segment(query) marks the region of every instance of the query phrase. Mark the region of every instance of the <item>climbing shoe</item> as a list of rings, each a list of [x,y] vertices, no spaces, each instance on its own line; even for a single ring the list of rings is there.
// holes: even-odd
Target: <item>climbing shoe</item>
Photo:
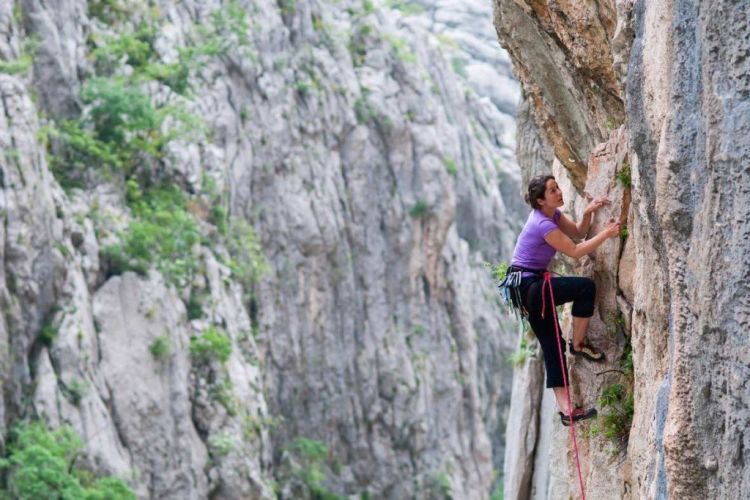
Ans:
[[[571,353],[576,356],[581,356],[590,361],[597,362],[601,362],[605,361],[605,356],[603,352],[589,344],[588,342],[584,342],[580,350],[575,350],[573,346],[572,342],[568,342],[568,348]]]
[[[572,413],[572,418],[574,422],[589,419],[594,417],[597,415],[597,411],[594,407],[587,410],[585,410],[582,408],[575,408]],[[566,427],[570,425],[570,416],[565,414],[561,412],[558,412],[560,416],[562,424]]]

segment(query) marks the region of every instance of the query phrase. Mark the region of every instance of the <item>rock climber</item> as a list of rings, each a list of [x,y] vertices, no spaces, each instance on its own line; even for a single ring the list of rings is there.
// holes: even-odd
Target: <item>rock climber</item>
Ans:
[[[530,180],[525,198],[533,209],[518,238],[508,272],[520,273],[516,295],[528,316],[529,323],[541,345],[546,369],[546,387],[553,389],[560,412],[561,422],[566,426],[570,425],[570,414],[575,421],[596,417],[596,408],[574,408],[571,415],[564,386],[562,372],[567,369],[564,355],[561,367],[556,337],[555,318],[547,291],[546,301],[542,298],[543,286],[543,274],[557,251],[576,259],[595,251],[607,238],[617,237],[620,232],[620,223],[611,219],[604,229],[594,237],[577,244],[572,239],[585,239],[590,229],[593,213],[609,202],[606,197],[588,198],[589,202],[580,221],[576,224],[558,209],[563,206],[563,195],[553,175],[540,175]],[[573,335],[568,347],[571,353],[594,362],[604,361],[604,354],[586,340],[589,321],[594,312],[595,284],[589,277],[553,277],[551,282],[555,306],[573,301],[572,310]],[[541,311],[544,303],[546,314]]]

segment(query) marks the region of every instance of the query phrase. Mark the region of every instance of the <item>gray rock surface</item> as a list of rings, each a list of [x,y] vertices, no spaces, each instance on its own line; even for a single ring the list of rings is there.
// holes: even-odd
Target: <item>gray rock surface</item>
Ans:
[[[750,351],[744,326],[750,317],[746,279],[750,194],[741,181],[750,153],[748,146],[748,51],[750,9],[745,2],[595,2],[585,6],[559,3],[497,1],[496,20],[501,41],[508,46],[517,71],[524,72],[551,43],[568,47],[568,61],[546,62],[558,66],[541,78],[528,71],[520,80],[530,95],[551,84],[585,94],[584,81],[570,82],[565,75],[572,69],[611,76],[609,81],[624,83],[625,124],[602,135],[590,134],[593,143],[585,147],[585,175],[558,156],[557,172],[571,174],[563,184],[568,200],[573,193],[608,194],[614,203],[597,217],[594,229],[610,216],[627,223],[628,235],[624,240],[607,242],[576,270],[595,278],[599,299],[590,336],[605,348],[611,363],[601,369],[622,369],[619,359],[628,341],[632,346],[634,371],[632,381],[613,371],[596,378],[593,367],[577,363],[571,367],[576,397],[588,403],[599,401],[606,384],[621,383],[634,394],[634,412],[626,446],[606,440],[591,428],[602,423],[581,423],[577,437],[588,498],[739,498],[750,492],[750,469],[743,458],[747,445],[747,356]],[[550,457],[548,462],[537,456],[529,495],[514,483],[506,483],[506,498],[555,498],[579,493],[572,462],[572,444],[558,425],[546,431],[543,417],[538,432],[549,444],[536,449]],[[534,103],[538,123],[548,136],[555,131],[543,118],[569,109],[569,99],[542,90],[543,100]],[[563,114],[579,128],[617,119],[618,113],[594,108]],[[587,19],[592,9],[599,9],[607,35],[596,42],[597,27],[581,38],[579,22]],[[611,68],[587,61],[587,54],[611,53]],[[629,166],[633,186],[629,190],[614,178]],[[505,452],[522,465],[525,447]],[[575,133],[562,133],[560,138],[573,144],[584,139]],[[568,209],[579,214],[583,203],[579,196]],[[526,402],[512,400],[511,413]]]
[[[507,357],[514,347],[512,328],[500,314],[496,292],[485,263],[508,259],[519,218],[519,175],[512,160],[513,121],[508,113],[518,88],[471,90],[425,27],[368,3],[185,2],[127,3],[129,17],[109,23],[90,15],[91,2],[61,0],[44,3],[26,1],[0,5],[0,54],[4,61],[23,61],[25,40],[39,40],[31,66],[0,74],[1,211],[0,265],[0,370],[4,396],[0,401],[3,426],[28,416],[73,426],[86,443],[86,466],[96,473],[120,475],[144,498],[295,498],[311,493],[303,481],[306,464],[294,444],[301,437],[326,444],[320,486],[341,495],[430,498],[450,493],[457,498],[487,498],[501,459],[511,376]],[[209,133],[196,139],[171,141],[158,168],[189,192],[199,193],[207,178],[225,195],[230,216],[245,219],[254,227],[269,269],[249,291],[234,280],[214,227],[201,218],[200,198],[194,207],[206,241],[191,250],[201,270],[187,287],[174,286],[153,268],[144,276],[128,273],[112,276],[102,252],[133,219],[120,181],[103,181],[91,189],[63,191],[51,174],[40,131],[46,120],[72,119],[89,111],[79,92],[95,72],[90,45],[153,16],[159,27],[153,45],[163,63],[176,62],[179,48],[196,42],[197,25],[210,26],[219,10],[239,5],[248,29],[222,55],[203,60],[191,79],[193,94],[181,99],[156,80],[144,86],[152,102],[177,102],[202,118]],[[233,348],[227,361],[202,360],[190,353],[191,340],[213,327],[225,332]],[[193,288],[206,296],[200,317],[189,320],[185,305]],[[157,341],[168,345],[166,353],[153,348]],[[124,59],[116,72],[131,72]]]

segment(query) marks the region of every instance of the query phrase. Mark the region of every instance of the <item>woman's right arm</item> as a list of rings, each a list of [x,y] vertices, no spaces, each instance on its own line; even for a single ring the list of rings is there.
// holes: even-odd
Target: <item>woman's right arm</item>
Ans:
[[[556,229],[547,234],[544,238],[546,242],[556,250],[570,257],[577,259],[592,252],[602,244],[606,239],[618,236],[620,232],[620,226],[619,222],[610,222],[605,229],[592,238],[583,242],[576,244],[560,230]]]

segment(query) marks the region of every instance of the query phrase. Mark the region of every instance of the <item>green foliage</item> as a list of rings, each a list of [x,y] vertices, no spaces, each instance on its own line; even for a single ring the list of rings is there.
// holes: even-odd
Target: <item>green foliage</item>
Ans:
[[[405,38],[393,36],[394,35],[384,34],[383,39],[391,45],[396,54],[398,59],[403,62],[412,64],[416,63],[416,57],[414,53],[410,52],[410,48]]]
[[[229,359],[232,350],[231,341],[227,335],[222,331],[212,326],[208,326],[199,337],[191,337],[190,344],[190,353],[193,359],[198,362],[207,363],[215,360],[224,363]]]
[[[227,378],[223,378],[211,386],[209,393],[212,399],[220,403],[225,409],[228,415],[233,416],[237,415],[238,411],[238,405],[235,397],[231,380]]]
[[[497,486],[493,491],[491,495],[490,500],[503,500],[504,497],[503,484],[501,483],[497,485]]]
[[[111,273],[116,274],[128,270],[143,273],[153,263],[169,282],[181,287],[191,281],[200,266],[198,260],[193,253],[193,246],[200,242],[200,231],[194,216],[186,210],[185,196],[176,186],[157,186],[143,193],[132,178],[128,183],[128,198],[134,217],[127,229],[120,237],[120,243],[106,248],[104,253],[110,260]]]
[[[141,23],[132,31],[120,31],[114,36],[106,35],[100,38],[93,38],[89,41],[96,45],[90,54],[94,61],[97,74],[110,76],[118,70],[124,64],[128,64],[138,77],[148,70],[149,65],[158,57],[154,46],[157,30],[155,25],[148,23]]]
[[[352,58],[353,64],[356,67],[363,66],[367,53],[367,38],[373,32],[373,28],[368,24],[360,24],[352,35],[347,45],[349,51]]]
[[[189,46],[178,48],[178,60],[164,64],[155,48],[160,26],[152,19],[140,22],[133,28],[120,30],[116,36],[92,36],[89,41],[92,47],[91,54],[97,74],[83,84],[81,95],[86,111],[79,119],[50,125],[45,134],[50,139],[52,171],[65,188],[84,187],[92,178],[87,169],[102,171],[106,177],[121,170],[127,178],[139,167],[152,167],[163,159],[167,144],[178,138],[189,139],[204,132],[203,121],[189,113],[170,95],[157,102],[144,91],[146,83],[157,81],[179,94],[187,97],[191,75],[212,59],[239,48],[247,48],[249,28],[245,12],[236,0],[232,0],[222,8],[211,13],[209,24],[194,26]],[[129,9],[125,2],[110,0],[89,1],[89,15],[106,23],[120,22]],[[123,72],[124,65],[130,69]]]
[[[280,9],[283,16],[289,16],[293,15],[296,11],[297,7],[296,0],[278,0],[278,4]]]
[[[87,385],[82,381],[78,379],[73,379],[70,383],[65,386],[63,390],[64,393],[71,403],[75,406],[79,406],[87,389]]]
[[[616,180],[620,182],[625,188],[631,188],[632,184],[630,164],[626,161],[622,166],[620,170],[616,174]]]
[[[304,438],[297,438],[294,442],[293,447],[303,458],[310,461],[317,462],[324,460],[328,454],[328,449],[326,445],[320,441]]]
[[[190,293],[189,299],[186,305],[187,316],[189,320],[197,319],[203,317],[204,313],[203,306],[203,302],[205,298],[206,294],[198,292],[194,287]]]
[[[369,92],[366,93],[363,88],[363,95],[355,101],[354,106],[355,114],[359,123],[366,123],[370,120],[376,117],[376,113],[373,107],[369,102],[368,98]]]
[[[436,483],[443,498],[449,499],[453,498],[452,489],[450,479],[448,475],[445,471],[441,471],[435,478]]]
[[[456,162],[451,159],[447,158],[444,158],[443,162],[445,166],[447,171],[450,175],[455,177],[456,176],[458,172],[458,168]]]
[[[161,141],[154,141],[153,135],[158,133],[164,118],[164,114],[158,114],[149,97],[139,88],[130,84],[123,78],[108,78],[94,77],[83,85],[82,98],[85,104],[91,104],[90,121],[94,128],[96,139],[107,144],[127,145],[128,150],[143,150],[152,156],[158,156]]]
[[[409,211],[409,216],[415,219],[422,218],[426,216],[429,212],[430,208],[428,204],[424,201],[420,199],[413,205]]]
[[[523,365],[526,361],[533,353],[533,348],[529,344],[527,340],[525,335],[522,334],[518,349],[511,355],[509,359],[514,366],[519,366]]]
[[[303,467],[295,471],[295,476],[302,480],[309,493],[310,498],[318,500],[339,500],[343,498],[327,490],[322,484],[325,479],[325,474],[323,473],[322,466],[328,455],[328,449],[326,445],[320,441],[304,438],[298,438],[293,442],[292,450],[302,463]]]
[[[121,480],[111,477],[95,478],[87,471],[76,467],[76,462],[82,451],[82,445],[79,438],[70,427],[64,427],[51,431],[41,422],[19,424],[11,431],[5,457],[0,460],[0,468],[6,472],[5,489],[0,491],[0,496],[23,500],[49,499],[53,498],[93,500],[133,500],[137,497]]]
[[[401,11],[404,15],[409,16],[416,15],[421,13],[425,10],[420,4],[407,0],[387,0],[386,4],[392,9]]]
[[[84,187],[87,181],[87,170],[93,167],[107,176],[120,170],[129,177],[139,165],[160,161],[164,155],[164,148],[171,141],[178,138],[187,138],[203,129],[200,121],[179,107],[166,105],[155,106],[139,86],[122,77],[103,78],[95,77],[85,82],[81,95],[83,100],[88,106],[88,112],[79,120],[65,121],[50,125],[44,131],[47,139],[52,139],[51,169],[63,187]],[[170,122],[169,127],[164,126],[168,117]]]
[[[17,60],[7,61],[0,59],[0,73],[5,74],[12,75],[16,75],[27,72],[30,67],[32,63],[32,58],[28,55],[22,55]]]
[[[624,352],[623,356],[621,360],[621,367],[624,372],[625,376],[632,379],[634,372],[634,368],[633,353],[630,344],[628,344]]]
[[[374,13],[374,5],[372,1],[373,0],[363,0],[362,5],[364,14]]]
[[[505,277],[510,266],[507,262],[501,262],[493,266],[490,265],[490,271],[492,276],[498,283],[502,281]]]
[[[223,236],[227,236],[228,232],[228,215],[227,210],[224,205],[220,202],[215,202],[212,206],[210,212],[210,222],[216,226],[218,232]]]
[[[629,235],[629,231],[627,225],[623,225],[621,228],[620,233],[620,237],[624,239],[628,237]]]
[[[451,65],[454,72],[458,75],[464,78],[468,77],[465,67],[466,67],[466,63],[464,59],[455,55],[451,60]]]
[[[58,336],[59,332],[57,327],[50,323],[45,323],[43,326],[39,335],[39,339],[43,344],[47,346],[51,346],[54,340]]]
[[[250,44],[249,33],[249,26],[245,10],[238,0],[229,0],[223,7],[214,11],[211,16],[212,22],[212,37],[224,40],[225,46],[226,51],[234,44],[245,46]]]
[[[110,25],[115,23],[124,21],[128,17],[129,13],[126,4],[121,0],[88,0],[87,4],[89,17],[96,19],[107,25]]]
[[[268,266],[257,236],[254,229],[246,220],[238,218],[232,218],[230,222],[226,245],[231,257],[229,264],[233,277],[244,287],[249,299],[253,285],[259,281],[268,270]]]
[[[151,343],[149,349],[149,350],[154,358],[158,361],[164,360],[170,355],[171,351],[171,343],[170,338],[166,335],[157,336]]]
[[[632,349],[627,345],[620,362],[623,373],[623,381],[606,386],[603,390],[599,402],[602,413],[595,431],[600,433],[610,440],[625,446],[628,439],[634,413],[634,399],[632,389],[633,367]]]
[[[222,457],[227,455],[235,449],[235,445],[234,440],[229,433],[223,432],[223,433],[211,436],[208,441],[209,449],[213,457]]]
[[[38,37],[32,36],[25,40],[22,46],[20,54],[16,60],[8,61],[0,59],[0,74],[18,75],[27,72],[32,64],[40,43]]]

